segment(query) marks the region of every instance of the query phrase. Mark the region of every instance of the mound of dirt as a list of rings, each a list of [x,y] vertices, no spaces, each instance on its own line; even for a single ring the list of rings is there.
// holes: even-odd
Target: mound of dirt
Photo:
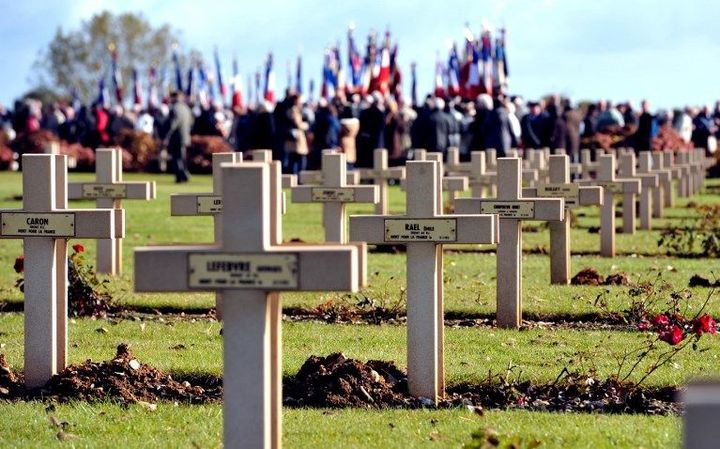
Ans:
[[[586,267],[576,274],[571,280],[571,285],[590,285],[594,286],[605,285],[629,285],[631,282],[629,275],[626,273],[622,272],[611,274],[606,277],[601,274],[597,269],[590,267]]]
[[[296,376],[285,384],[284,402],[289,405],[339,408],[340,407],[369,407],[376,408],[406,406],[412,405],[416,400],[407,394],[407,376],[391,362],[375,361],[362,362],[350,359],[341,353],[335,353],[325,357],[311,356],[302,366]]]
[[[0,354],[0,399],[7,399],[18,396],[24,390],[23,379],[10,367],[5,358],[4,354]]]
[[[695,274],[689,279],[689,287],[704,287],[708,288],[715,287],[720,287],[720,280],[713,282],[708,279],[708,278]]]
[[[219,385],[193,386],[188,381],[180,382],[160,370],[139,362],[133,355],[125,343],[118,346],[116,356],[111,361],[97,362],[87,361],[78,365],[71,365],[51,379],[42,389],[43,396],[52,396],[61,401],[74,400],[83,400],[88,401],[113,400],[128,404],[140,401],[151,402],[160,400],[190,403],[201,403],[220,400],[223,393]]]
[[[583,269],[571,278],[571,285],[604,285],[605,279],[596,269],[591,267],[588,267]]]
[[[627,285],[631,284],[629,274],[622,272],[618,272],[620,273],[615,273],[608,276],[605,280],[604,285]]]

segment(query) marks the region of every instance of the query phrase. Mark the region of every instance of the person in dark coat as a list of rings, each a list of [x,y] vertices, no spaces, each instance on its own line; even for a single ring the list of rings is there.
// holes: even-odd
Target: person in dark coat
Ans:
[[[451,118],[444,110],[445,106],[444,100],[437,97],[434,101],[434,107],[428,118],[429,122],[427,131],[428,135],[426,150],[429,151],[446,153],[449,145],[449,140],[452,129]]]
[[[652,147],[654,117],[652,113],[650,113],[650,103],[646,100],[641,101],[641,107],[642,111],[638,119],[638,127],[634,137],[634,145],[636,153],[643,151],[650,151]]]
[[[430,116],[432,112],[431,101],[432,103],[432,99],[429,95],[423,104],[417,108],[417,116],[411,125],[410,134],[412,148],[419,149],[425,149],[428,145],[429,135],[428,131],[430,126]]]
[[[276,132],[275,118],[269,107],[265,102],[261,102],[257,110],[251,114],[249,120],[250,124],[249,135],[249,149],[275,149],[277,130]],[[275,160],[282,160],[282,155],[277,159],[276,155],[274,150],[273,157]]]
[[[529,112],[523,116],[520,122],[521,126],[521,137],[524,148],[529,149],[536,149],[541,148],[541,137],[545,131],[543,128],[546,119],[539,103],[535,102],[528,102]]]
[[[565,128],[565,143],[558,148],[565,148],[567,154],[570,158],[572,162],[579,162],[580,138],[580,131],[583,118],[579,110],[575,109],[568,98],[563,101],[563,110],[562,117]]]
[[[187,167],[187,148],[191,142],[190,132],[193,124],[193,116],[191,110],[185,102],[184,95],[180,92],[175,91],[171,95],[171,106],[168,131],[165,141],[169,153],[173,160],[173,168],[177,183],[187,182],[190,177]]]
[[[379,95],[374,95],[368,107],[360,112],[359,119],[360,124],[358,134],[356,139],[357,145],[357,153],[355,166],[363,168],[371,168],[373,165],[373,153],[376,148],[380,148],[384,143],[385,114],[382,108],[382,97]]]
[[[308,169],[314,170],[321,168],[321,158],[322,150],[337,148],[339,145],[339,137],[341,129],[341,125],[337,115],[337,111],[334,104],[330,103],[321,98],[315,116],[315,121],[312,127],[314,138],[311,151],[308,157]]]
[[[493,108],[493,102],[491,97],[485,93],[478,96],[476,104],[476,110],[475,117],[468,130],[471,135],[469,150],[470,152],[478,150],[482,150],[494,147],[486,145],[485,124]]]
[[[513,147],[514,141],[508,116],[508,112],[501,99],[495,98],[493,109],[489,112],[483,125],[482,132],[484,139],[485,149],[495,148],[497,152],[497,157],[505,157],[508,151]]]

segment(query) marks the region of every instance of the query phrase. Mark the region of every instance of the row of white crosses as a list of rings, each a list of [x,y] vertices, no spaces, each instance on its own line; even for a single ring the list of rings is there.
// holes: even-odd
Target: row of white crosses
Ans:
[[[68,280],[67,241],[71,238],[94,239],[114,239],[124,237],[124,211],[120,209],[69,209],[67,203],[67,157],[63,155],[47,154],[29,154],[22,157],[23,177],[23,208],[16,210],[0,210],[0,238],[23,239],[24,253],[24,369],[26,386],[30,388],[42,387],[55,373],[65,368],[67,361],[67,320]]]

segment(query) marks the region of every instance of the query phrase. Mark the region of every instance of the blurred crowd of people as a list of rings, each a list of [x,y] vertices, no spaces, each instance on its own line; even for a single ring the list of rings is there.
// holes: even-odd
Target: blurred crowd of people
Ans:
[[[250,106],[239,105],[229,109],[218,103],[190,103],[179,91],[170,95],[169,101],[154,109],[74,105],[60,102],[42,105],[38,100],[28,99],[16,102],[13,111],[0,106],[0,125],[11,143],[19,135],[45,129],[67,142],[94,148],[113,145],[115,136],[126,129],[149,134],[168,150],[175,164],[173,169],[180,183],[190,178],[184,163],[192,135],[213,136],[224,139],[237,151],[243,152],[254,149],[273,149],[274,158],[283,162],[284,170],[289,173],[318,168],[322,149],[339,148],[345,152],[349,163],[358,167],[372,167],[374,148],[387,148],[393,164],[403,164],[412,147],[445,153],[449,147],[458,147],[462,158],[468,158],[471,151],[494,148],[501,157],[511,148],[565,148],[572,159],[578,159],[580,147],[626,146],[638,151],[656,149],[654,139],[664,129],[675,134],[686,146],[703,147],[714,153],[716,140],[720,135],[720,100],[712,110],[709,106],[653,112],[648,101],[643,101],[638,109],[630,102],[615,104],[609,101],[575,105],[568,99],[551,96],[539,101],[526,101],[521,97],[479,95],[475,101],[427,96],[421,104],[414,105],[377,92],[364,97],[356,94],[309,102],[289,88],[284,98],[275,104],[264,100]],[[604,141],[599,135],[609,136]]]

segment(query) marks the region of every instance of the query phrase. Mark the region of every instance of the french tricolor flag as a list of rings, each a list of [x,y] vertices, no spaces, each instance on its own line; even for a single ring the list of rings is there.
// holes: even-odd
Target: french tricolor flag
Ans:
[[[275,75],[273,65],[273,54],[269,52],[266,64],[265,73],[264,99],[272,103],[276,102],[275,101]]]

